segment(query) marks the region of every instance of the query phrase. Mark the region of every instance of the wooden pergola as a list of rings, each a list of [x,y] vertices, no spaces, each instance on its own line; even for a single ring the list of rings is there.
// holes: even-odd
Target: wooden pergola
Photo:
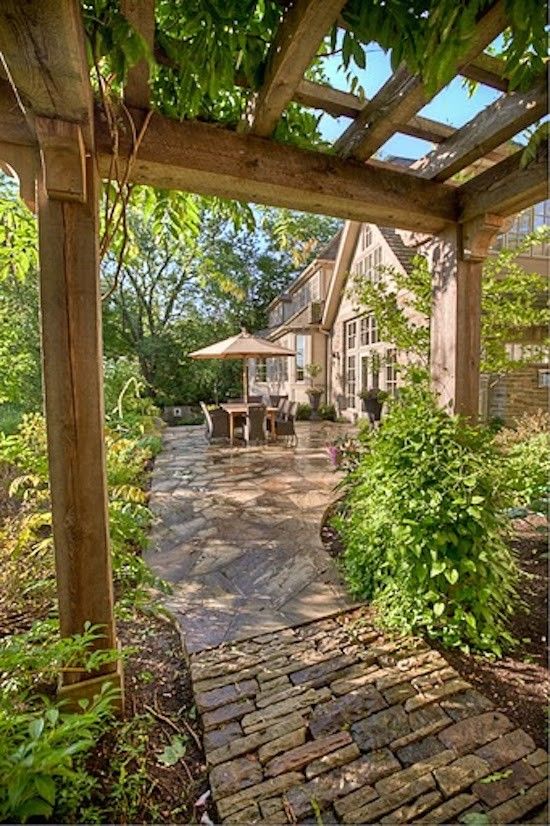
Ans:
[[[547,91],[544,77],[527,92],[509,91],[501,61],[484,51],[507,26],[504,0],[498,0],[478,19],[475,34],[455,68],[456,73],[499,90],[502,96],[458,130],[417,114],[440,89],[427,91],[422,79],[401,66],[369,101],[303,78],[325,36],[340,16],[346,0],[295,0],[285,10],[269,51],[262,87],[250,97],[247,114],[238,130],[193,120],[175,121],[151,110],[147,63],[141,60],[129,73],[123,97],[134,126],[120,131],[117,159],[127,165],[127,181],[326,214],[356,221],[376,223],[433,235],[440,239],[434,265],[431,366],[434,387],[445,407],[475,418],[479,388],[481,267],[492,239],[509,216],[547,197],[547,148],[543,145],[524,169],[521,150],[510,150],[509,140],[547,113]],[[87,620],[105,627],[104,647],[116,646],[113,603],[104,454],[98,196],[101,180],[110,176],[115,152],[103,110],[94,99],[85,52],[85,34],[78,0],[3,0],[0,10],[0,161],[17,173],[23,198],[38,213],[44,381],[61,634],[79,633]],[[290,101],[351,119],[330,153],[296,148],[271,139],[278,122]],[[431,141],[437,147],[409,169],[374,160],[373,156],[396,131]],[[122,11],[145,39],[159,64],[171,61],[155,41],[155,0],[121,0]],[[122,674],[109,665],[100,676],[65,674],[63,691],[78,697],[93,692],[105,678],[122,685]],[[463,184],[450,179],[464,169],[473,174]]]

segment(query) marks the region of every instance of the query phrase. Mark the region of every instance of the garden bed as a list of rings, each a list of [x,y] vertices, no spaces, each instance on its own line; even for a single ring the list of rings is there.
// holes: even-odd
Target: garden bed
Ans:
[[[432,642],[433,647],[439,648],[451,665],[482,693],[493,701],[500,711],[505,713],[530,734],[539,746],[546,748],[547,742],[549,681],[548,658],[548,549],[546,537],[536,529],[542,520],[533,517],[529,520],[515,519],[512,546],[517,554],[522,575],[519,586],[521,605],[510,623],[510,631],[519,642],[516,648],[501,659],[493,659],[471,655],[441,647]],[[330,524],[330,518],[335,513],[333,509],[327,511],[321,531],[321,537],[327,551],[335,558],[341,557],[344,549],[340,536]]]
[[[125,715],[120,724],[103,737],[87,762],[90,773],[100,781],[94,797],[99,807],[111,800],[108,812],[103,811],[109,822],[154,822],[187,823],[198,822],[211,803],[208,795],[206,806],[195,805],[208,788],[206,768],[193,701],[189,669],[184,658],[179,633],[169,619],[139,614],[130,620],[118,623],[119,639],[123,646],[136,649],[125,664]],[[186,752],[176,761],[180,742]],[[166,760],[175,760],[174,765],[165,765]],[[175,745],[176,749],[171,756],[169,749]]]

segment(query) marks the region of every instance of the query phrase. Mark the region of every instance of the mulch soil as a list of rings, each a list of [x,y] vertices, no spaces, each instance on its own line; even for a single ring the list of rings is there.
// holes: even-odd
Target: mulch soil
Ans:
[[[434,648],[438,648],[452,666],[482,693],[493,701],[499,710],[506,714],[530,735],[540,747],[547,748],[549,724],[548,707],[550,688],[548,637],[548,537],[539,530],[546,524],[543,518],[530,516],[528,520],[518,519],[514,521],[514,533],[511,543],[516,554],[521,572],[519,587],[520,605],[509,625],[510,632],[518,641],[517,646],[502,659],[491,659],[442,648],[431,642]],[[333,558],[340,558],[344,549],[340,537],[328,522],[332,514],[329,510],[320,534],[326,549]]]
[[[138,615],[131,620],[118,623],[119,640],[124,648],[136,648],[125,664],[125,720],[145,719],[145,754],[146,776],[137,810],[133,809],[131,821],[138,822],[198,823],[204,815],[212,817],[213,809],[209,794],[204,804],[195,805],[208,789],[206,765],[192,695],[190,674],[182,648],[180,635],[172,622],[162,617]],[[113,786],[117,781],[117,773],[112,770],[117,760],[117,740],[116,731],[103,737],[88,764],[88,769],[100,780],[101,798],[106,799],[113,794]],[[173,765],[167,766],[159,759],[165,748],[172,743],[174,738],[180,738],[186,746],[185,755]],[[136,761],[131,759],[125,769],[130,775],[137,767]],[[113,816],[121,816],[120,808]],[[120,818],[113,822],[126,822]]]

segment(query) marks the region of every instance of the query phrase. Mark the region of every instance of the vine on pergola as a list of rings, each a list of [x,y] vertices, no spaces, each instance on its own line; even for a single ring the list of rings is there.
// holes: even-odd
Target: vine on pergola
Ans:
[[[235,127],[243,115],[250,90],[257,90],[262,82],[269,47],[287,4],[278,0],[158,0],[155,7],[156,25],[154,53],[125,20],[117,0],[83,0],[84,19],[89,38],[90,56],[110,76],[113,87],[120,86],[129,68],[144,56],[151,62],[153,105],[163,114],[176,118],[197,118]],[[307,74],[310,79],[324,81],[323,55],[336,53],[350,86],[357,86],[353,71],[365,68],[368,58],[365,47],[375,41],[390,54],[394,70],[404,61],[411,73],[421,74],[428,93],[452,80],[457,61],[473,37],[477,18],[491,5],[490,0],[470,0],[458,3],[454,0],[349,0],[342,11],[341,18],[324,40]],[[506,5],[510,26],[504,33],[494,53],[503,59],[510,90],[528,88],[544,71],[547,51],[546,16],[544,5],[540,0],[507,0]],[[312,146],[322,143],[318,128],[318,116],[295,103],[290,103],[278,125],[274,137],[280,141]]]

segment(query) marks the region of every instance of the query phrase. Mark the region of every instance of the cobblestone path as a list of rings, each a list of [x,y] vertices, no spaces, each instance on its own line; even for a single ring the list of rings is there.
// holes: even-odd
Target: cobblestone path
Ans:
[[[298,447],[290,448],[281,443],[255,448],[207,445],[203,427],[170,428],[165,432],[163,452],[156,458],[149,504],[156,518],[152,534],[152,547],[146,557],[153,571],[173,584],[173,594],[165,601],[182,626],[188,652],[317,619],[352,605],[334,564],[320,542],[320,527],[323,513],[332,500],[338,479],[328,462],[325,445],[347,429],[330,423],[298,423]]]
[[[477,812],[476,824],[547,823],[547,754],[454,671],[440,654],[412,638],[385,639],[369,624],[366,610],[360,609],[293,629],[288,629],[190,656],[193,686],[204,729],[204,740],[211,787],[221,823],[270,823],[457,823]]]

